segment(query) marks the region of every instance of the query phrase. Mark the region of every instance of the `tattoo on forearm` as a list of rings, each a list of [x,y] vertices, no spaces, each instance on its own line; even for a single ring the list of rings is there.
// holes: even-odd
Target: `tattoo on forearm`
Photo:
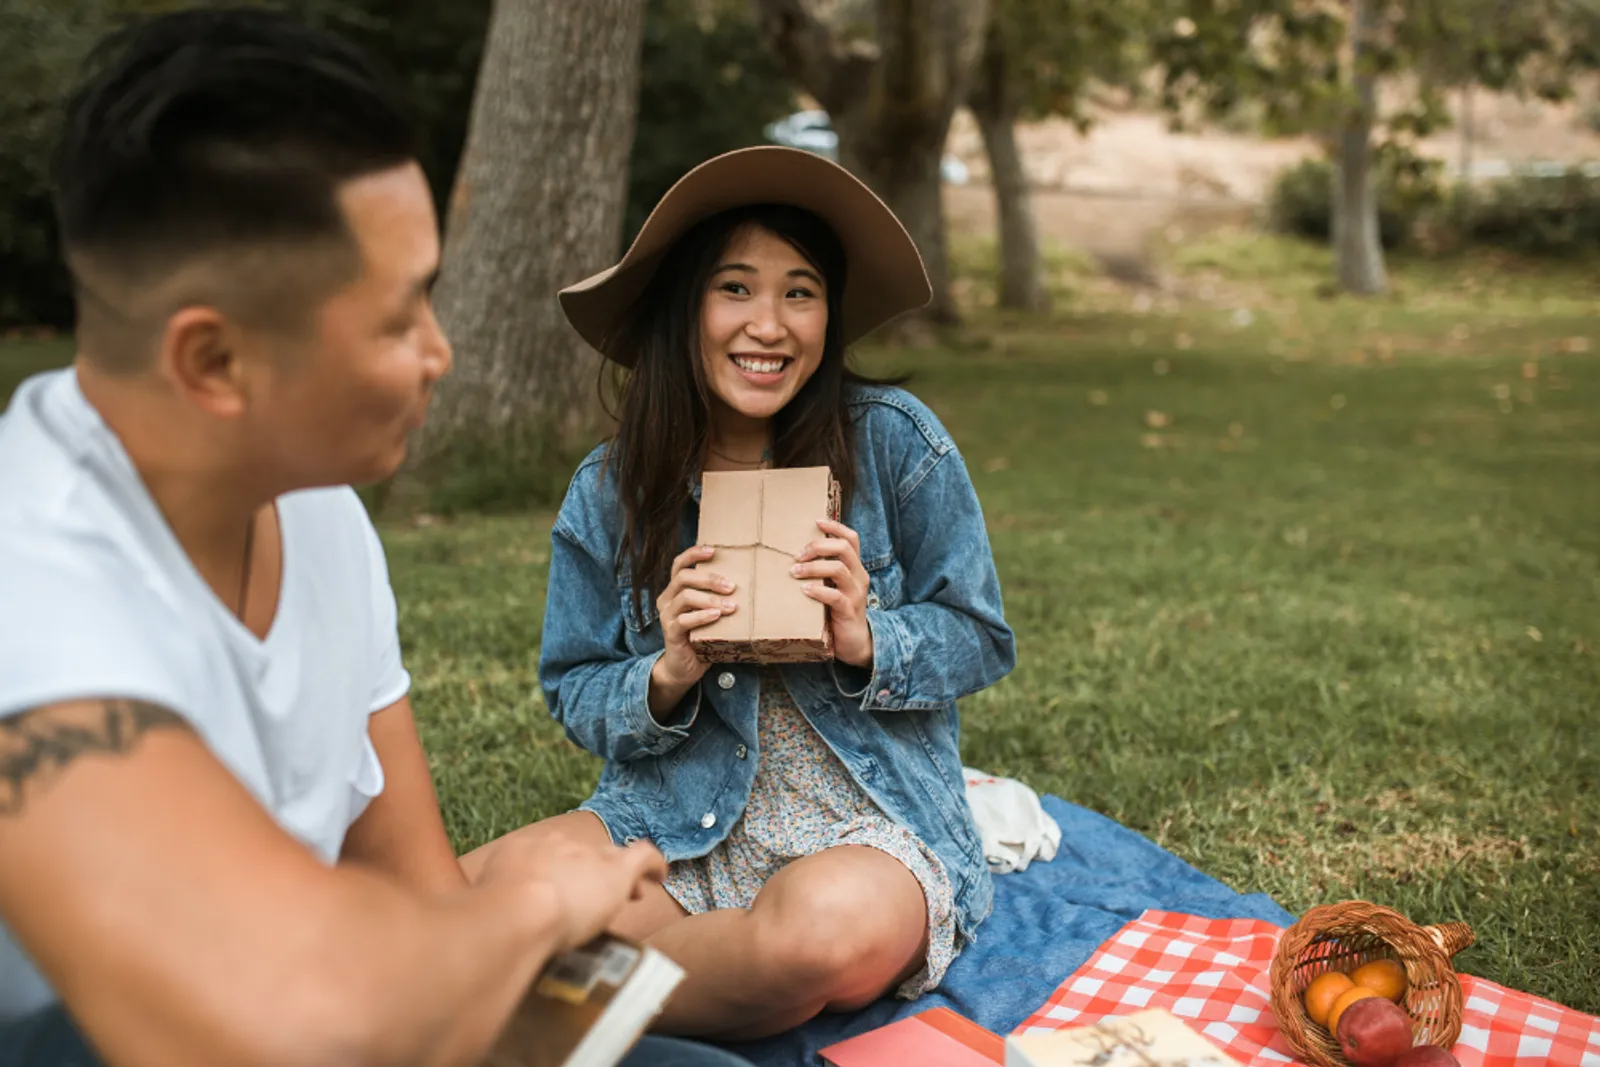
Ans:
[[[81,757],[93,755],[117,756],[133,751],[144,734],[157,729],[188,728],[183,718],[157,705],[137,700],[113,699],[73,706],[38,709],[0,720],[0,817],[21,814],[30,788],[37,788]]]

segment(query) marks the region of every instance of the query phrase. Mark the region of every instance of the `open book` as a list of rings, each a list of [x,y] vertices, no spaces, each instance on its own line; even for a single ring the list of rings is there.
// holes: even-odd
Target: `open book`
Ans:
[[[1007,1037],[1005,1067],[1075,1067],[1088,1064],[1094,1067],[1239,1067],[1237,1062],[1168,1011],[1152,1009],[1131,1014],[1103,1019],[1097,1024]]]
[[[589,944],[553,958],[531,986],[486,1059],[485,1067],[612,1067],[623,1058],[658,1015],[684,974],[678,965],[655,950],[604,934]]]

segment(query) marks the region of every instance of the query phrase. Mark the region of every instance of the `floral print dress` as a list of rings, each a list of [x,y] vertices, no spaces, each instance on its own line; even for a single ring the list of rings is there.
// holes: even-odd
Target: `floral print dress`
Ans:
[[[876,848],[902,863],[919,882],[928,906],[928,949],[923,969],[900,986],[898,995],[909,1000],[937,987],[958,951],[952,887],[940,859],[912,831],[889,818],[853,778],[794,703],[776,669],[767,666],[761,673],[758,737],[758,764],[748,806],[725,840],[704,857],[672,864],[665,888],[691,914],[729,908],[749,908],[767,880],[792,861],[836,846],[851,845]]]

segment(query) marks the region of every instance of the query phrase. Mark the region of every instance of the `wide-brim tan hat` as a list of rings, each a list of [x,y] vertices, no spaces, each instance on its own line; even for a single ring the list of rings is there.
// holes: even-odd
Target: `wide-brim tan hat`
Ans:
[[[723,211],[752,204],[778,203],[806,209],[827,222],[839,238],[847,259],[847,279],[842,299],[842,336],[847,345],[903,314],[927,305],[933,294],[920,253],[900,221],[869,188],[842,166],[809,151],[779,146],[760,146],[729,152],[702,163],[679,180],[658,202],[622,259],[611,267],[560,291],[559,302],[570,323],[591,346],[616,361],[631,366],[633,353],[619,351],[616,340],[632,306],[646,289],[667,250],[694,225]]]

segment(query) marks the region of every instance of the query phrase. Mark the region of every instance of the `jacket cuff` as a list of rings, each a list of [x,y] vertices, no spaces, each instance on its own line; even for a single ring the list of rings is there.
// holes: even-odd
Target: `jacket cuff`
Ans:
[[[866,618],[873,637],[873,664],[870,674],[862,669],[834,663],[834,678],[841,695],[853,701],[858,700],[863,711],[898,710],[904,707],[908,696],[911,657],[914,650],[914,640],[891,612],[879,609],[868,609]]]
[[[689,736],[690,731],[699,714],[701,702],[701,685],[697,682],[671,712],[665,724],[656,719],[649,708],[649,685],[653,667],[663,653],[640,658],[630,671],[624,685],[624,715],[628,731],[634,736],[640,755],[660,756],[674,748]]]

